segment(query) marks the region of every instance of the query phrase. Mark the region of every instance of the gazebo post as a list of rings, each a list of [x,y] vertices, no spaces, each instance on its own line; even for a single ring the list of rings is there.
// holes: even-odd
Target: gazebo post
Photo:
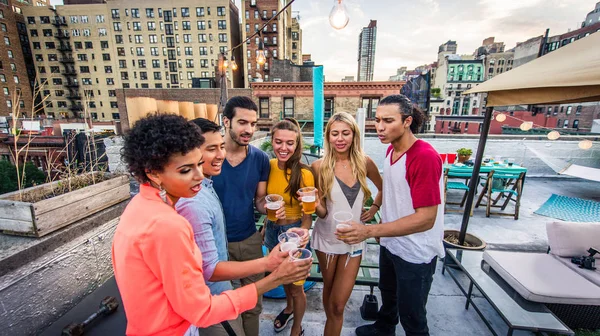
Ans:
[[[469,184],[469,189],[465,205],[459,237],[459,245],[463,245],[465,240],[467,228],[469,221],[475,195],[475,191],[477,190],[477,184],[479,180],[479,175],[485,149],[493,112],[493,107],[486,107],[484,119],[481,132],[472,174]]]

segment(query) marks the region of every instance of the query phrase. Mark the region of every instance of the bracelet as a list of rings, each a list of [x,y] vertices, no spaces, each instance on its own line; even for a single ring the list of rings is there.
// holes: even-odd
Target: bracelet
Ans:
[[[379,209],[380,209],[380,206],[377,204],[374,203],[371,205],[372,207],[375,206]]]

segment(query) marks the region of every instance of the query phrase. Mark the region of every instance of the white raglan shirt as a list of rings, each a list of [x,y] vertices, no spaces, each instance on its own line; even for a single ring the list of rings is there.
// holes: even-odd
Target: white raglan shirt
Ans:
[[[382,223],[388,223],[415,213],[416,208],[438,205],[437,215],[434,226],[426,231],[405,236],[395,237],[382,237],[379,243],[392,253],[408,262],[418,264],[428,263],[436,256],[445,257],[443,245],[444,218],[443,195],[443,181],[441,157],[430,144],[422,140],[417,140],[397,161],[392,163],[393,147],[388,148],[384,162],[383,180]]]

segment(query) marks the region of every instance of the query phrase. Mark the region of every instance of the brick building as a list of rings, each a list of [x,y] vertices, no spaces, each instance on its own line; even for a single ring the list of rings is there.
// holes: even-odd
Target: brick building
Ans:
[[[270,82],[268,83],[251,83],[252,93],[259,106],[259,129],[267,130],[277,121],[284,117],[292,117],[299,120],[305,131],[313,130],[313,90],[312,83],[308,82],[295,83],[289,82]],[[366,108],[366,131],[374,131],[374,122],[375,112],[379,102],[383,97],[393,94],[399,94],[404,82],[324,82],[325,109],[324,114],[326,121],[334,112],[343,111],[355,115],[358,108]]]
[[[256,32],[260,30],[260,34],[249,40],[243,46],[244,64],[243,64],[245,83],[248,88],[248,83],[256,81],[270,81],[272,76],[270,72],[273,60],[278,59],[282,60],[287,59],[298,65],[302,65],[302,33],[297,16],[292,18],[292,10],[291,6],[274,20],[270,21],[285,5],[288,1],[272,0],[241,0],[242,20],[242,34],[241,41],[245,40]],[[262,41],[267,62],[262,66],[256,62],[257,52]],[[268,25],[261,29],[268,21]]]
[[[561,105],[538,105],[532,108],[536,113],[543,114],[547,116],[551,116],[555,118],[556,122],[552,127],[563,129],[567,129],[575,131],[590,132],[593,124],[594,120],[600,120],[600,102],[594,102],[590,103],[567,104]]]
[[[23,14],[23,8],[33,6],[48,6],[50,1],[44,0],[37,0],[28,2],[13,0],[2,0],[0,3],[0,33],[2,36],[2,51],[0,54],[0,87],[2,87],[2,94],[3,100],[0,104],[0,116],[6,116],[10,114],[14,105],[18,103],[21,114],[24,113],[31,117],[33,101],[33,93],[32,84],[35,78],[35,71],[25,21]],[[18,92],[20,95],[17,101],[12,101],[19,96]]]

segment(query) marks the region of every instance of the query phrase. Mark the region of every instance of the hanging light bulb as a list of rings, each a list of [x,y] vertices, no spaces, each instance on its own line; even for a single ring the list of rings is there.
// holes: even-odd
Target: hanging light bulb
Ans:
[[[589,150],[593,145],[592,141],[585,139],[587,140],[584,140],[580,141],[578,145],[580,149],[587,150]]]
[[[235,60],[235,58],[232,54],[231,65],[231,69],[235,71],[236,70],[238,69],[238,66]]]
[[[335,29],[340,30],[346,27],[349,21],[349,17],[345,5],[341,2],[344,0],[334,0],[334,5],[330,13],[329,18],[330,25]]]
[[[506,119],[506,115],[501,113],[495,116],[496,121],[500,122],[504,122]]]
[[[266,62],[266,57],[264,51],[264,44],[262,40],[260,40],[259,43],[258,49],[258,53],[256,59],[257,63],[260,65],[264,65]]]
[[[229,66],[229,62],[226,56],[224,54],[223,56],[223,60],[224,58],[223,65],[224,69],[227,69]]]
[[[552,131],[547,134],[547,138],[550,140],[556,140],[560,137],[560,133],[557,131]]]
[[[520,129],[523,131],[527,131],[531,130],[533,126],[533,122],[524,122],[520,125]]]

